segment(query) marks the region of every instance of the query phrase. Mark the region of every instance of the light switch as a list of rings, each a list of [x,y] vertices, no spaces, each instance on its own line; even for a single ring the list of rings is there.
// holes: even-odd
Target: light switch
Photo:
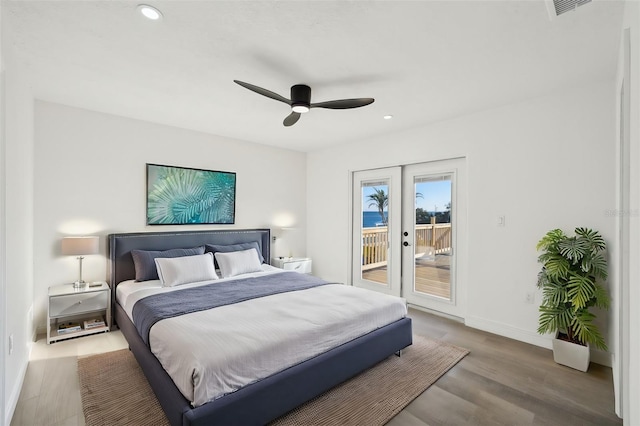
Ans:
[[[501,215],[497,217],[497,225],[500,227],[504,227],[505,225],[505,216],[503,215]]]

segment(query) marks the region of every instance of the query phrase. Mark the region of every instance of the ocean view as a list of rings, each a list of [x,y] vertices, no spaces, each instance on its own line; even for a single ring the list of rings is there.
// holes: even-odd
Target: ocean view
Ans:
[[[363,228],[367,228],[376,227],[376,224],[381,223],[382,223],[382,221],[380,215],[377,211],[363,211],[363,219],[362,217]],[[386,211],[385,214],[387,214]]]
[[[362,218],[363,228],[370,228],[378,226],[377,224],[381,224],[382,222],[380,215],[377,211],[362,211]],[[427,212],[428,214],[433,215],[438,212]],[[385,214],[388,218],[388,212],[385,212]],[[420,223],[428,223],[428,221],[424,222],[417,222]],[[449,220],[447,219],[443,222],[448,222]],[[437,223],[441,223],[440,221]]]

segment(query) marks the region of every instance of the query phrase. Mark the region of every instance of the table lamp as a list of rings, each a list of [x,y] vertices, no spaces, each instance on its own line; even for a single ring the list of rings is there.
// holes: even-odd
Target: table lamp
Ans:
[[[71,237],[64,237],[62,241],[62,255],[78,255],[77,259],[79,260],[79,280],[74,283],[74,288],[80,288],[86,284],[82,277],[82,260],[84,259],[84,255],[96,254],[100,251],[98,249],[99,237],[95,236],[75,236]]]

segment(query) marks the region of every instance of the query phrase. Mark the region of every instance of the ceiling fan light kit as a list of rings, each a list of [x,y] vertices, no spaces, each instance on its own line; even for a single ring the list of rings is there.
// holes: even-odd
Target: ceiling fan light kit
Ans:
[[[298,84],[291,87],[291,99],[288,99],[276,93],[251,84],[237,80],[234,80],[238,85],[269,98],[282,102],[290,106],[292,111],[283,121],[284,126],[291,126],[299,120],[301,114],[308,112],[311,108],[342,109],[349,109],[356,108],[368,105],[374,102],[374,98],[363,98],[336,100],[317,103],[311,103],[311,88],[303,84]]]
[[[292,105],[292,111],[298,113],[305,113],[309,111],[310,109],[308,106],[304,105]]]

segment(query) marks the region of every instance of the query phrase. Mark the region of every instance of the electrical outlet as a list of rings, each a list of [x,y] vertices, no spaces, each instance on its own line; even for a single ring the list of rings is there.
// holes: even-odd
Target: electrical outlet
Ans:
[[[9,337],[9,355],[11,355],[13,351],[14,347],[14,338],[13,334],[10,334]]]
[[[526,303],[531,304],[533,304],[535,301],[535,293],[531,292],[527,292],[526,295],[525,299]]]

